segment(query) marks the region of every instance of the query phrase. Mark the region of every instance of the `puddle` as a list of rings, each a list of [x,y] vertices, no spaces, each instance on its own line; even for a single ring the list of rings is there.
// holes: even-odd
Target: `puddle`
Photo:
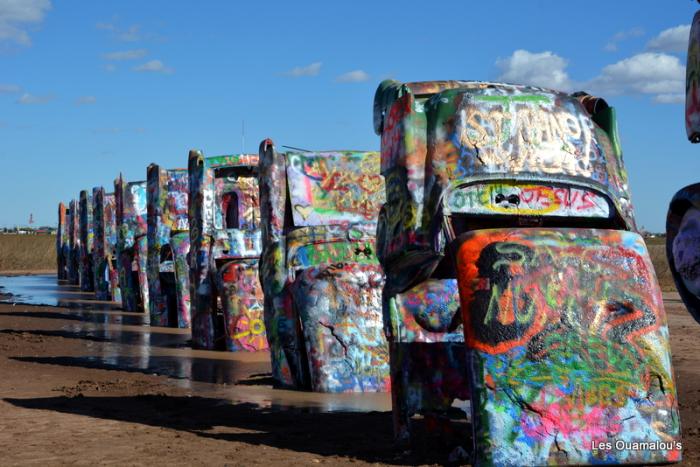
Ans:
[[[195,350],[190,348],[190,330],[148,326],[148,315],[120,311],[118,303],[94,301],[90,292],[81,292],[78,287],[58,282],[53,274],[29,276],[0,277],[0,302],[59,307],[54,309],[14,308],[10,311],[0,311],[0,317],[22,318],[21,330],[13,324],[12,329],[0,329],[0,333],[30,335],[35,339],[52,338],[76,339],[84,341],[85,355],[73,356],[54,355],[11,357],[17,360],[53,365],[134,372],[167,376],[175,385],[192,390],[193,394],[224,399],[237,403],[253,403],[269,409],[291,409],[317,412],[340,411],[363,412],[391,410],[390,394],[376,393],[321,394],[308,392],[276,389],[272,387],[268,352],[227,352]]]

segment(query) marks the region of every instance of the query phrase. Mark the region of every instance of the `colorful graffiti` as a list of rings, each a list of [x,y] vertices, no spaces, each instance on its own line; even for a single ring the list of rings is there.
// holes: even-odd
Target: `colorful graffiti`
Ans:
[[[598,217],[605,218],[609,217],[611,212],[606,198],[592,190],[565,186],[525,183],[518,184],[510,183],[489,183],[472,185],[452,190],[448,194],[447,206],[451,213],[476,214],[496,214],[519,215],[573,217]]]
[[[83,291],[95,291],[93,265],[94,227],[92,205],[92,194],[85,190],[82,190],[79,196],[79,236],[80,240],[79,251],[79,277],[80,289]]]
[[[670,204],[667,216],[666,227],[666,250],[669,266],[677,289],[690,314],[700,323],[700,184],[694,184],[685,187],[675,194]]]
[[[479,464],[498,465],[591,464],[601,462],[630,463],[653,463],[679,460],[679,418],[669,351],[668,334],[662,298],[643,239],[634,232],[576,229],[499,229],[475,231],[460,237],[456,260],[462,313],[471,369],[476,445]],[[649,450],[595,451],[590,447],[612,439],[628,442],[662,443],[674,447]]]
[[[113,193],[105,193],[104,187],[95,187],[93,191],[94,244],[93,253],[93,264],[95,291],[95,296],[99,300],[121,301],[121,296],[116,265],[116,214],[115,197]]]
[[[133,182],[125,182],[121,175],[115,180],[115,194],[117,237],[117,265],[123,308],[127,311],[149,311],[148,283],[146,270],[147,266],[147,190],[145,181]]]
[[[79,251],[80,247],[79,224],[78,208],[79,204],[77,200],[73,199],[69,204],[67,215],[68,240],[67,265],[67,276],[69,284],[74,285],[79,285],[79,259],[80,255]]]
[[[381,293],[383,275],[376,258],[374,233],[380,204],[383,200],[382,179],[378,174],[379,153],[362,152],[276,153],[272,141],[266,140],[260,145],[260,199],[263,239],[260,274],[264,292],[265,321],[270,345],[274,379],[278,385],[322,392],[385,391],[390,387],[388,352],[381,316]]]
[[[60,202],[58,206],[58,223],[56,237],[57,280],[68,280],[69,244],[68,227],[67,223],[69,219],[68,210],[63,202]]]
[[[260,253],[260,220],[257,173],[258,156],[250,154],[227,155],[205,158],[200,151],[191,151],[188,162],[190,198],[189,210],[191,251],[190,264],[193,295],[192,314],[192,328],[193,344],[200,348],[211,349],[224,347],[230,351],[255,351],[268,349],[263,318],[262,294],[258,277],[258,265]]]
[[[375,129],[382,137],[382,172],[386,180],[387,201],[380,215],[377,238],[378,255],[385,270],[384,307],[391,354],[395,434],[399,443],[412,440],[411,415],[417,413],[444,418],[455,399],[471,399],[477,465],[521,465],[675,461],[681,457],[676,447],[654,454],[628,451],[597,453],[591,450],[609,422],[622,440],[677,441],[678,419],[663,307],[649,258],[635,227],[614,112],[602,99],[583,94],[569,95],[538,88],[489,83],[447,81],[403,84],[389,81],[381,84],[375,97]],[[557,229],[511,229],[518,225],[556,224]],[[620,230],[566,230],[565,226],[588,225]],[[479,245],[479,255],[467,256],[467,245]],[[430,427],[450,432],[444,422]],[[605,355],[620,352],[613,364]],[[454,301],[458,282],[460,304]]]
[[[189,191],[187,170],[181,169],[166,170],[152,163],[147,169],[147,233],[148,253],[147,268],[149,295],[149,309],[151,325],[190,328],[190,294],[188,261],[189,245],[188,196]]]

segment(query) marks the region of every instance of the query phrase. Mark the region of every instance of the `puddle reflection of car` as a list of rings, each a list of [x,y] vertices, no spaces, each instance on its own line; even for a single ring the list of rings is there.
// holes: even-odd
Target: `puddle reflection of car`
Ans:
[[[193,307],[193,343],[200,348],[225,348],[230,351],[251,351],[266,350],[268,346],[263,317],[263,298],[258,276],[258,269],[260,253],[260,221],[258,175],[258,154],[238,154],[206,157],[199,151],[191,151],[188,164],[191,197],[190,221],[193,226],[191,241],[192,245],[191,262],[195,303]]]
[[[150,324],[156,326],[164,326],[184,328],[190,328],[190,293],[188,256],[190,248],[188,213],[188,173],[186,169],[165,169],[152,163],[147,170],[147,240],[148,246],[147,273],[148,279]]]
[[[145,181],[126,182],[121,175],[115,181],[115,192],[117,235],[117,265],[123,308],[127,311],[140,311],[149,312],[149,302],[147,272],[147,255],[148,251],[147,238],[147,190]]]
[[[375,96],[375,130],[381,135],[382,173],[385,177],[387,198],[379,219],[377,249],[387,277],[384,295],[391,354],[395,431],[399,442],[411,441],[413,414],[424,414],[426,432],[437,435],[453,426],[454,399],[469,399],[474,449],[471,460],[479,465],[519,465],[670,462],[680,460],[679,420],[663,302],[646,246],[636,230],[613,109],[602,100],[582,93],[571,95],[534,87],[475,82],[444,81],[403,84],[385,80]],[[591,444],[611,441],[662,443],[656,450],[594,450]]]
[[[379,154],[375,152],[343,151],[278,153],[269,139],[260,145],[260,196],[263,238],[261,262],[261,279],[265,296],[265,317],[270,347],[274,379],[278,385],[322,392],[385,391],[390,387],[387,344],[382,327],[381,296],[383,276],[375,254],[375,232],[378,209],[383,199],[383,181],[379,173]]]

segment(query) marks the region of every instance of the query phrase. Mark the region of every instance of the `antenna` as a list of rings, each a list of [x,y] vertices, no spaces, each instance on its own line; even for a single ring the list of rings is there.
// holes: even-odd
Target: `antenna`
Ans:
[[[284,148],[286,148],[299,151],[306,152],[313,152],[313,151],[305,149],[295,147],[284,145],[281,146]]]
[[[241,131],[242,144],[241,149],[241,153],[244,154],[245,154],[245,121],[243,118],[242,122]]]

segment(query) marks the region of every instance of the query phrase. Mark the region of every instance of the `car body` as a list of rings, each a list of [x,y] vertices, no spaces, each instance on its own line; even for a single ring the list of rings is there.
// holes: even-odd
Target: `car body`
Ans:
[[[671,200],[667,215],[666,226],[666,250],[669,266],[677,289],[690,314],[700,324],[700,182],[685,187],[678,191]],[[689,37],[686,72],[686,97],[685,120],[687,138],[692,143],[700,143],[700,10],[693,18]]]
[[[192,279],[194,295],[192,336],[194,345],[204,349],[224,348],[230,351],[253,351],[266,350],[268,346],[263,317],[263,298],[258,276],[258,269],[260,253],[260,224],[259,193],[257,173],[258,154],[239,154],[205,157],[201,151],[194,150],[189,153],[188,167],[190,192],[191,258]]]
[[[147,170],[147,219],[148,257],[147,268],[149,295],[150,325],[190,328],[190,294],[188,260],[189,247],[188,196],[188,174],[186,169],[165,169],[156,164],[151,164]]]
[[[145,181],[126,182],[120,173],[114,185],[116,212],[117,238],[117,267],[123,308],[127,311],[140,311],[149,312],[149,296],[147,272],[147,256],[148,252],[147,235],[147,189]]]
[[[121,294],[119,286],[119,277],[116,265],[117,230],[116,225],[116,202],[114,193],[105,193],[104,187],[95,187],[92,194],[93,204],[94,235],[93,264],[96,299],[121,302]]]
[[[58,206],[58,222],[56,234],[56,246],[57,268],[57,280],[67,280],[68,276],[69,248],[69,244],[68,227],[67,223],[69,219],[68,214],[68,209],[63,202],[60,202]]]
[[[67,259],[67,278],[70,285],[79,285],[80,281],[79,267],[80,249],[79,219],[78,212],[78,208],[79,204],[77,200],[73,199],[69,204],[69,208],[67,211],[67,219],[66,221],[68,234],[67,251],[66,255]]]
[[[81,190],[79,197],[79,236],[80,240],[79,253],[79,273],[80,289],[83,291],[94,291],[93,253],[94,241],[94,229],[92,207],[92,193],[86,190]]]
[[[440,81],[403,84],[385,80],[375,96],[375,129],[382,139],[382,173],[386,179],[387,199],[380,215],[377,248],[387,278],[384,293],[390,335],[396,437],[402,442],[411,437],[410,417],[416,412],[443,420],[449,418],[452,397],[470,399],[474,446],[472,461],[477,465],[517,465],[672,462],[680,460],[680,426],[662,296],[645,245],[636,229],[614,111],[604,100],[581,93],[571,95],[537,87],[466,81]],[[592,443],[609,441],[609,437],[629,442],[669,442],[656,451],[626,449],[601,452],[591,449]],[[450,298],[455,287],[459,292],[457,305]],[[464,358],[456,354],[458,345],[464,345]],[[461,327],[463,344],[455,336]]]
[[[277,153],[271,140],[264,140],[260,147],[260,196],[262,223],[262,249],[260,275],[265,297],[265,320],[270,346],[274,381],[280,386],[309,389],[320,392],[387,391],[390,386],[387,343],[383,332],[381,302],[383,275],[375,254],[375,232],[378,209],[383,199],[383,180],[379,172],[379,154],[375,152],[345,151]]]

